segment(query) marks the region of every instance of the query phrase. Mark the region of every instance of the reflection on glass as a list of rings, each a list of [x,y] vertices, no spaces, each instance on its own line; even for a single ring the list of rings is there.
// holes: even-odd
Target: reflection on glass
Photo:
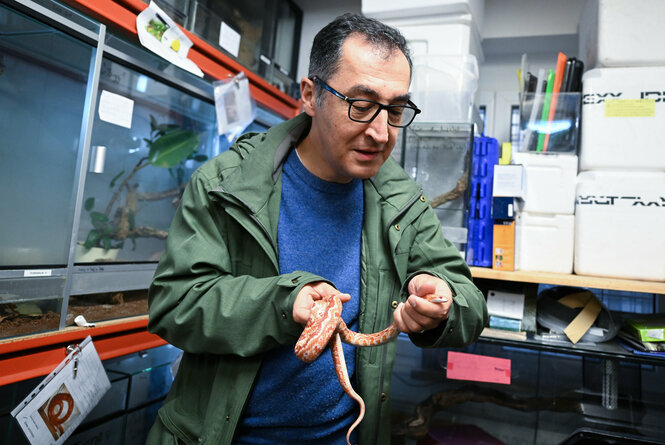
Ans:
[[[0,267],[14,267],[44,265],[63,265],[67,263],[72,228],[76,164],[83,116],[86,87],[93,48],[52,28],[8,9],[0,5],[0,116],[0,200],[2,204],[0,212]]]
[[[196,6],[191,30],[206,40],[220,46],[220,34],[222,21],[241,36],[238,52],[236,59],[241,63],[252,70],[257,71],[259,65],[261,52],[261,43],[264,38],[264,28],[266,9],[266,0],[248,0],[228,2],[222,2],[206,0],[199,0]]]
[[[293,69],[294,56],[293,58],[295,41],[294,36],[298,35],[299,20],[296,10],[289,4],[285,2],[281,2],[277,7],[276,35],[274,49],[274,61],[281,66],[285,74],[294,76],[291,72]]]
[[[200,0],[191,2],[189,28],[195,34],[226,52],[246,67],[264,78],[279,89],[295,97],[299,93],[295,79],[297,67],[302,17],[301,10],[291,2],[284,0],[234,0],[222,2],[211,0]],[[239,48],[236,55],[228,45],[230,40],[221,33],[222,22],[240,36]]]
[[[107,262],[156,262],[163,251],[166,236],[182,192],[193,171],[204,162],[219,152],[218,139],[216,135],[214,105],[110,60],[105,59],[102,65],[98,99],[91,142],[92,147],[89,169],[86,179],[78,238],[76,263]]]

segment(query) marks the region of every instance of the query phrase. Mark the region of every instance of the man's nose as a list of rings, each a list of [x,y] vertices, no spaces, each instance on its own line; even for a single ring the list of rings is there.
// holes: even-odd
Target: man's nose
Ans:
[[[389,138],[388,114],[388,110],[382,109],[378,114],[372,121],[369,125],[368,130],[368,134],[378,143],[384,144],[388,142]]]

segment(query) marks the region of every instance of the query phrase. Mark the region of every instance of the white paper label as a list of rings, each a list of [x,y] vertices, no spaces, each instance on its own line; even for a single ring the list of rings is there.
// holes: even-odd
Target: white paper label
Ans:
[[[239,53],[239,50],[241,35],[234,30],[224,22],[222,22],[220,30],[219,45],[235,57],[237,57]]]
[[[664,330],[662,329],[650,329],[646,331],[646,335],[647,337],[652,338],[663,340],[664,338]]]
[[[24,270],[24,277],[36,277],[51,276],[52,272],[51,270]]]
[[[131,128],[134,102],[133,100],[111,92],[103,90],[101,94],[98,110],[99,118],[104,121],[127,128]]]
[[[523,316],[524,306],[524,295],[505,292],[494,291],[492,290],[488,292],[487,304],[488,312],[491,315],[521,320]]]

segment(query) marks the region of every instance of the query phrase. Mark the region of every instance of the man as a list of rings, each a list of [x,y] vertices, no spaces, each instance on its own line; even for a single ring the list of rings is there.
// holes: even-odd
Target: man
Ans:
[[[471,282],[468,267],[453,246],[442,235],[440,224],[420,189],[390,157],[400,128],[408,125],[420,110],[407,99],[412,67],[405,41],[399,32],[372,19],[347,14],[334,20],[314,37],[309,76],[300,81],[304,113],[262,134],[245,135],[227,152],[210,161],[192,176],[172,225],[165,254],[159,264],[150,292],[150,330],[185,351],[178,373],[149,438],[148,443],[196,442],[217,444],[344,443],[346,431],[357,416],[357,406],[339,387],[329,353],[308,365],[297,361],[292,350],[315,300],[338,294],[344,303],[343,318],[352,329],[368,333],[383,329],[393,321],[418,347],[463,346],[475,340],[488,320],[484,297]],[[353,441],[362,444],[389,444],[389,390],[395,347],[394,342],[377,348],[356,348],[345,345],[344,355],[355,387],[366,402],[367,412]],[[420,297],[434,293],[445,302],[433,303]]]

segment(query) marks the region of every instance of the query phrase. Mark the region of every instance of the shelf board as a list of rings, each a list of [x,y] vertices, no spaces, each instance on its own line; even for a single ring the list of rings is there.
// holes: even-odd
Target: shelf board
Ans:
[[[474,278],[479,279],[486,279],[510,281],[584,287],[613,290],[660,294],[665,294],[665,282],[657,282],[615,278],[576,275],[574,274],[562,274],[543,272],[513,271],[504,271],[478,267],[471,267],[471,272]]]
[[[652,354],[646,353],[637,354],[624,348],[615,340],[603,343],[591,344],[593,343],[574,345],[570,343],[562,341],[550,341],[538,340],[534,338],[533,334],[528,334],[527,340],[519,340],[503,339],[486,336],[480,336],[477,341],[505,346],[531,349],[556,353],[621,361],[626,361],[663,366],[665,363],[665,356],[655,353]]]
[[[95,327],[83,327],[73,326],[54,332],[48,332],[4,340],[0,340],[0,386],[45,375],[52,371],[67,355],[66,346],[72,344],[77,344],[89,335],[93,338],[94,343],[101,360],[105,360],[167,344],[164,340],[146,330],[148,319],[147,315],[131,317],[95,323]]]

